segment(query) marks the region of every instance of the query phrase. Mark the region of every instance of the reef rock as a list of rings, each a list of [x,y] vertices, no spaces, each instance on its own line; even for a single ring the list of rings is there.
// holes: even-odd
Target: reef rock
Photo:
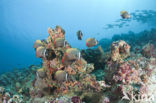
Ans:
[[[117,61],[122,60],[126,58],[130,55],[130,46],[124,41],[120,40],[120,41],[113,42],[111,46],[111,58],[113,61]]]
[[[144,46],[143,46],[142,50],[141,54],[142,52],[142,55],[148,58],[152,57],[156,57],[156,51],[153,44],[149,43],[147,44]]]

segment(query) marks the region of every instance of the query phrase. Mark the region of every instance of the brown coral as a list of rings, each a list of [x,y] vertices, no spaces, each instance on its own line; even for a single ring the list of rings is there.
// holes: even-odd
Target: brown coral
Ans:
[[[120,41],[113,42],[111,46],[111,57],[113,61],[119,61],[126,58],[130,55],[130,46],[124,41],[120,40]]]

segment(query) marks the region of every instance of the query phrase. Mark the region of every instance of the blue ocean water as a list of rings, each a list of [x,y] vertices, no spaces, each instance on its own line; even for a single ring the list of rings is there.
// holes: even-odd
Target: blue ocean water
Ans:
[[[58,1],[50,0],[11,0],[0,0],[0,73],[6,72],[11,70],[14,68],[25,68],[32,64],[39,64],[42,62],[35,57],[35,53],[33,48],[33,44],[36,39],[42,39],[47,37],[48,35],[47,31],[48,27],[53,27],[59,25],[64,28],[66,32],[65,36],[67,41],[74,47],[82,49],[86,48],[85,44],[85,40],[89,37],[93,37],[99,40],[105,38],[111,38],[114,34],[127,33],[130,31],[136,32],[140,32],[144,30],[149,30],[156,27],[156,5],[155,7],[156,1],[154,0],[95,0],[56,0]],[[122,20],[120,16],[120,11],[127,10],[131,15],[131,19],[127,20]],[[77,40],[76,34],[77,30],[81,30],[83,32],[84,36],[82,41]]]

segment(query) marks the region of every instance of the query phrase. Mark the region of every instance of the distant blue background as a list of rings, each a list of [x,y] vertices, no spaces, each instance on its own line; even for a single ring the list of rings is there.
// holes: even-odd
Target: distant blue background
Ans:
[[[121,10],[126,10],[129,12],[133,12],[136,10],[156,10],[156,0],[0,0],[0,73],[3,72],[8,71],[14,68],[18,68],[27,67],[32,64],[39,64],[41,61],[35,57],[35,53],[33,48],[33,44],[36,39],[45,39],[48,35],[47,31],[48,27],[53,27],[59,25],[64,28],[66,32],[65,36],[67,40],[73,47],[82,48],[86,48],[84,43],[86,38],[90,37],[94,37],[99,40],[103,38],[110,38],[113,34],[118,33],[124,33],[130,31],[139,32],[145,29],[150,29],[151,27],[137,23],[133,22],[130,27],[116,28],[109,30],[102,29],[106,24],[110,24],[116,20],[121,18],[120,13]],[[78,29],[83,30],[84,36],[82,41],[77,41],[76,33]]]

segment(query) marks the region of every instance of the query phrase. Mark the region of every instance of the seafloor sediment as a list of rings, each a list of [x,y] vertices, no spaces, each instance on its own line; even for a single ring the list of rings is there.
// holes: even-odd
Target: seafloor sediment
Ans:
[[[137,34],[130,32],[128,34],[116,35],[110,40],[108,39],[102,39],[99,43],[97,48],[92,49],[80,50],[76,48],[72,48],[65,39],[65,31],[59,26],[53,29],[49,28],[48,31],[49,35],[47,40],[37,40],[34,44],[35,51],[36,53],[36,57],[41,58],[43,62],[41,65],[32,65],[28,68],[24,69],[16,69],[10,72],[6,73],[0,75],[0,103],[155,103],[156,101],[156,49],[155,51],[156,43],[156,30],[146,31]]]

